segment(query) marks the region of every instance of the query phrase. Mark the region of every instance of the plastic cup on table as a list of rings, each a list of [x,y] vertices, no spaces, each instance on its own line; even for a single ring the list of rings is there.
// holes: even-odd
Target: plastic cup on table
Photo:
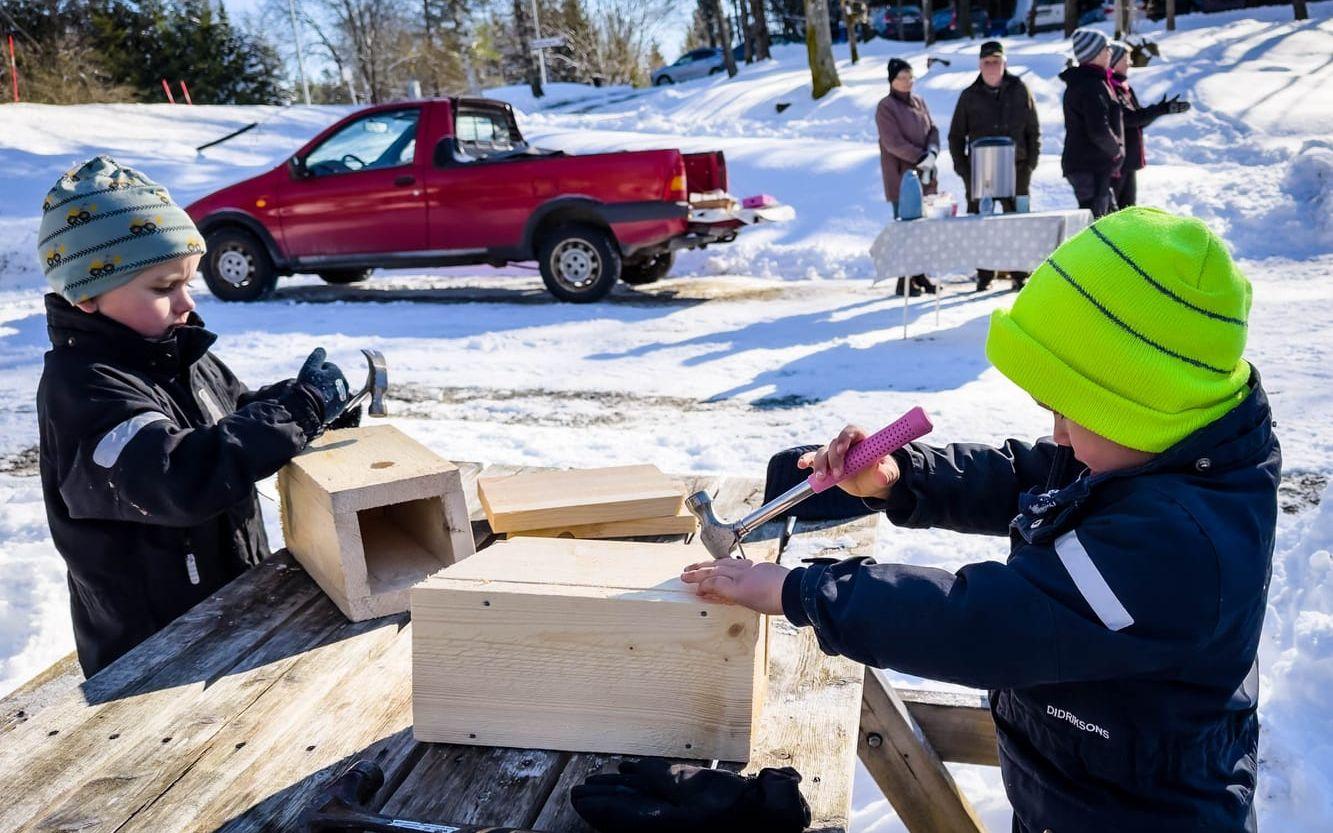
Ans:
[[[1026,195],[1018,195],[1014,197],[1015,213],[1030,213],[1030,196],[1025,194]]]

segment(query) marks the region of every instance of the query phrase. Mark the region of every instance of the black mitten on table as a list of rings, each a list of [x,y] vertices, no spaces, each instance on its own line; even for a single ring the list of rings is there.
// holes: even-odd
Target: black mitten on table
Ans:
[[[647,759],[637,762],[622,762],[618,774],[595,774],[570,791],[571,803],[580,816],[600,833],[801,833],[811,822],[811,811],[799,790],[801,775],[790,767],[762,769],[757,775],[746,777],[732,772],[682,764],[673,764],[661,759]]]

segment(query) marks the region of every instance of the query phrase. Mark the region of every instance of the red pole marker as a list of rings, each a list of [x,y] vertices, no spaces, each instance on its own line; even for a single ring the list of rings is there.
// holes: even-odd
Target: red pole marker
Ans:
[[[13,93],[13,99],[15,103],[19,103],[20,99],[18,81],[18,75],[16,63],[14,39],[11,33],[8,37],[8,45],[10,57],[10,65]]]
[[[169,104],[175,104],[171,89],[166,79],[162,77],[161,82]]]
[[[187,86],[185,80],[181,80],[179,82],[183,97],[187,105],[192,105],[191,97]]]

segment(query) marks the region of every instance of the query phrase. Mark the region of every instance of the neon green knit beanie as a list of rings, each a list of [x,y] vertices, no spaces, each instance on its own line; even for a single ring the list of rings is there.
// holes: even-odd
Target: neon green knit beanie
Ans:
[[[1103,218],[1056,249],[1018,295],[1011,310],[993,312],[986,348],[987,356],[998,369],[1037,400],[1097,434],[1134,449],[1158,453],[1230,411],[1245,397],[1251,368],[1243,359],[1252,287],[1231,260],[1223,242],[1200,221],[1145,207],[1132,207]]]

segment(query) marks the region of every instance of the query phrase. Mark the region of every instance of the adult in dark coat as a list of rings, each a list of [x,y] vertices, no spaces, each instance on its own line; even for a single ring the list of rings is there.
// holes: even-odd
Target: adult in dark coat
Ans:
[[[1073,188],[1079,207],[1090,209],[1096,218],[1116,210],[1112,180],[1118,177],[1124,158],[1124,131],[1122,109],[1112,92],[1109,75],[1110,50],[1106,36],[1095,29],[1080,29],[1075,31],[1072,41],[1077,65],[1067,69],[1058,76],[1067,84],[1063,99],[1066,134],[1062,158],[1062,172]]]
[[[998,41],[988,41],[980,47],[980,71],[977,79],[960,93],[949,131],[949,147],[955,170],[964,182],[969,213],[978,213],[979,201],[973,197],[970,179],[971,170],[968,149],[974,140],[987,137],[1007,137],[1014,141],[1016,170],[1015,195],[1028,195],[1031,177],[1040,157],[1040,132],[1037,111],[1030,91],[1018,77],[1007,71],[1003,45]],[[995,276],[994,270],[978,268],[977,273],[977,291],[987,288]],[[1010,272],[1016,288],[1020,288],[1028,275],[1023,272]],[[1006,212],[1014,212],[1016,208],[1014,199],[1005,198],[1000,201]]]
[[[1122,208],[1137,204],[1137,171],[1146,166],[1147,160],[1144,142],[1144,130],[1162,115],[1183,113],[1190,109],[1190,102],[1180,100],[1178,96],[1168,99],[1164,96],[1161,101],[1145,107],[1140,104],[1128,81],[1130,65],[1130,47],[1122,42],[1114,41],[1110,43],[1111,53],[1110,63],[1112,90],[1123,111],[1125,155],[1119,178],[1115,183],[1115,196],[1117,207]]]
[[[912,93],[914,78],[910,65],[901,59],[893,58],[887,63],[891,92],[878,103],[875,117],[878,136],[885,199],[894,204],[896,217],[902,180],[908,171],[915,170],[921,178],[923,194],[935,194],[938,188],[936,163],[940,145],[939,132],[922,99]],[[911,276],[911,294],[916,295],[922,289],[933,293],[937,288],[923,275]],[[905,279],[899,278],[897,292],[903,295]]]

